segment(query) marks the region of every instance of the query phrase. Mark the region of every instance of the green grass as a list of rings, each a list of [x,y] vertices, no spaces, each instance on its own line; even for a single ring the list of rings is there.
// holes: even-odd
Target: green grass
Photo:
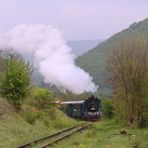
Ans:
[[[83,133],[78,133],[73,135],[67,139],[64,140],[54,145],[54,148],[148,148],[148,128],[146,129],[131,129],[123,127],[119,125],[113,120],[103,120],[96,123],[92,123],[94,124],[87,130],[82,132]],[[128,133],[125,135],[120,134],[120,131],[125,131]]]
[[[10,114],[4,114],[0,119],[0,147],[5,148],[14,148],[18,145],[24,142],[26,142],[35,138],[40,137],[44,135],[49,134],[49,131],[41,123],[37,123],[35,126],[31,125],[23,120],[23,118],[18,115],[14,113]]]
[[[48,113],[45,111],[40,112],[41,116],[41,117],[36,120],[34,124],[31,124],[26,121],[25,117],[20,115],[15,112],[13,107],[4,99],[0,98],[0,148],[15,148],[19,145],[45,136],[56,132],[65,128],[70,127],[74,125],[78,124],[78,122],[68,117],[62,112],[56,108],[53,109],[48,112]],[[2,112],[4,111],[5,113]],[[50,117],[49,115],[50,113]]]

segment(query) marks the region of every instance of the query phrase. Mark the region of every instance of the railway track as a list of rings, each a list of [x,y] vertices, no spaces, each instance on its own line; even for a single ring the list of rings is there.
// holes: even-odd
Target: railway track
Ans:
[[[88,124],[82,123],[82,124],[66,129],[51,135],[38,139],[35,140],[21,145],[16,148],[31,148],[35,147],[42,148],[46,148],[59,141],[66,138],[71,135],[84,129],[87,128]]]

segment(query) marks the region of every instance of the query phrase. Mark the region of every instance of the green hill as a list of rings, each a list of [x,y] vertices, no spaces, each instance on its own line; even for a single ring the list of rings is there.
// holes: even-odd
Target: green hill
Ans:
[[[111,87],[108,82],[108,74],[106,69],[107,67],[107,59],[109,52],[112,48],[113,44],[120,39],[125,36],[132,35],[136,35],[145,37],[147,40],[148,36],[148,18],[144,20],[137,23],[133,23],[130,27],[114,35],[105,41],[101,43],[93,49],[89,51],[81,56],[79,56],[76,60],[77,65],[84,69],[86,71],[90,73],[90,74],[93,78],[95,83],[99,85],[100,91],[101,92],[107,94],[107,93],[109,94],[111,93],[107,91],[109,91]]]

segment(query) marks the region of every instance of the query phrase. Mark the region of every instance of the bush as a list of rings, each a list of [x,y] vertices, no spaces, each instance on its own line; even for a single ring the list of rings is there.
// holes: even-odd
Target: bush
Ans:
[[[37,87],[33,89],[32,94],[32,98],[34,102],[34,104],[38,109],[42,109],[49,108],[51,105],[51,100],[53,97],[53,93],[47,89],[45,88],[41,88]]]
[[[113,101],[110,99],[103,99],[102,102],[102,112],[104,117],[107,118],[111,119],[112,118],[114,114],[113,113]]]

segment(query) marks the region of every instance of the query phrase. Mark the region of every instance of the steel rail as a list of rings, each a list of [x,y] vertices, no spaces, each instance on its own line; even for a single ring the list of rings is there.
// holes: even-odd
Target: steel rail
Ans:
[[[48,148],[46,147],[50,146],[55,143],[64,139],[73,134],[82,130],[86,128],[88,126],[84,125],[86,126],[78,126],[80,127],[71,132],[65,133],[63,134],[65,135],[60,136],[59,134],[59,137],[58,137],[52,141],[51,141],[47,143],[40,147],[43,148]]]
[[[67,134],[66,134],[62,137],[58,138],[57,139],[42,146],[42,148],[47,147],[46,145],[51,145],[51,144],[61,140],[76,132],[77,132],[87,127],[88,126],[84,123],[81,124],[70,128],[68,128],[66,129],[51,135],[44,137],[31,141],[24,144],[19,145],[17,148],[28,148],[34,145],[35,144],[41,143],[41,142],[46,140],[50,140],[50,139],[62,134],[66,133],[67,133]],[[73,130],[75,131],[71,132],[69,131],[72,131]],[[68,132],[70,133],[68,134],[67,132]],[[77,129],[75,130],[73,129]]]

